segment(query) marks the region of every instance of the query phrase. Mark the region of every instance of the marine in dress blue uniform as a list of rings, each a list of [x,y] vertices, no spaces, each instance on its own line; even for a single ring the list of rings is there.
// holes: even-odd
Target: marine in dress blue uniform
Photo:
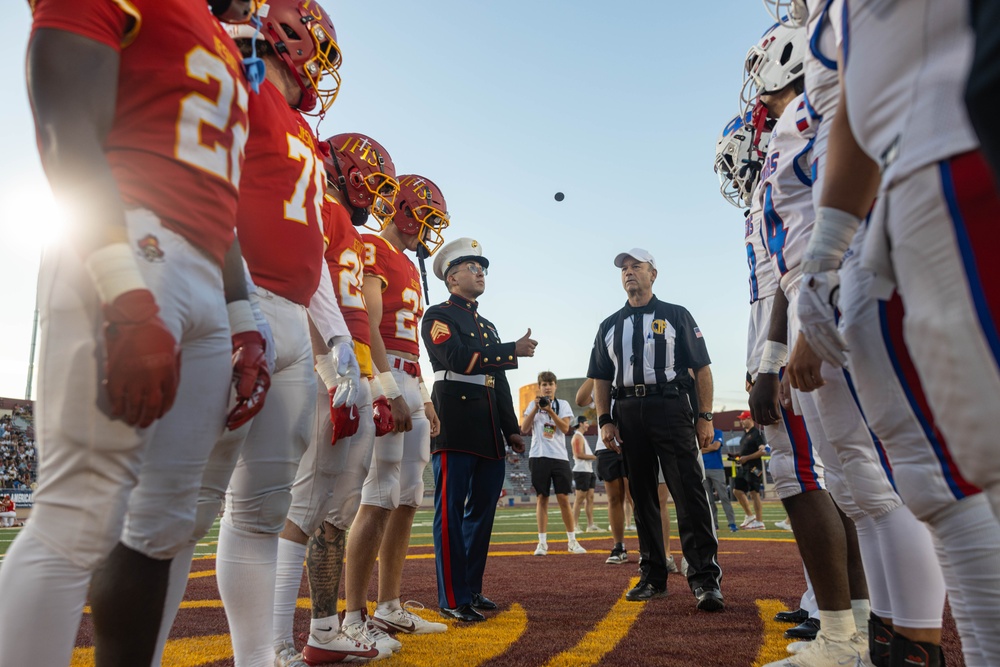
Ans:
[[[426,310],[422,323],[422,336],[436,377],[431,396],[441,424],[440,434],[432,440],[432,458],[435,483],[434,539],[439,603],[442,615],[464,621],[482,621],[485,617],[478,611],[496,609],[496,605],[482,594],[482,584],[495,513],[504,477],[507,442],[518,452],[524,448],[505,370],[517,368],[519,356],[531,356],[535,343],[526,337],[516,342],[503,343],[494,325],[479,314],[476,298],[485,288],[485,276],[489,263],[477,241],[465,238],[450,242],[437,253],[434,264],[435,275],[447,284],[452,297]]]

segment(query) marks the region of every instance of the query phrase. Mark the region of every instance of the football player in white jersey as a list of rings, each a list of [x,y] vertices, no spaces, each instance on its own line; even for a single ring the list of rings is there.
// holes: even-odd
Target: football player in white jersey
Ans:
[[[829,292],[836,287],[838,259],[826,264],[807,258],[804,265],[809,277],[804,283],[799,309],[807,339],[835,366],[849,361],[860,399],[871,428],[885,443],[900,494],[917,517],[927,522],[938,541],[940,561],[946,566],[949,599],[962,639],[967,664],[997,664],[1000,640],[993,629],[1000,625],[1000,611],[995,604],[1000,584],[1000,563],[991,557],[1000,545],[1000,531],[983,495],[959,471],[951,454],[953,442],[939,431],[903,337],[903,307],[898,295],[890,292],[880,302],[869,296],[876,276],[862,266],[859,255],[864,247],[867,224],[860,226],[839,273],[840,285],[841,330],[852,348],[847,360],[839,353],[832,308],[828,305]],[[820,138],[838,132],[832,152],[844,158],[843,146],[854,147],[853,136],[843,137],[844,128],[832,129],[839,124],[828,109],[821,110]],[[929,628],[905,628],[892,650],[913,653],[905,642],[912,640],[935,646],[941,638]],[[809,25],[833,24],[829,33],[838,36],[842,12],[825,8],[822,2],[811,8]],[[801,364],[797,353],[790,367],[793,382],[808,390],[814,386],[809,377],[819,363]],[[831,69],[813,52],[806,65],[807,81],[811,70],[825,72],[826,87],[836,76],[836,60]],[[823,194],[821,182],[827,171],[825,149],[813,165],[817,177],[814,198],[819,206]],[[868,198],[859,197],[854,209],[861,215],[870,207],[873,187],[867,186]],[[862,158],[854,168],[871,175],[872,165]],[[837,184],[835,203],[849,206]],[[815,238],[820,248],[830,238],[822,233]],[[933,664],[939,650],[929,649],[929,664]],[[830,212],[817,206],[821,219]],[[836,45],[824,52],[836,54]]]
[[[826,386],[814,396],[793,394],[797,399],[813,440],[828,467],[827,478],[838,505],[856,524],[877,616],[892,619],[894,606],[906,627],[939,627],[945,589],[928,532],[903,505],[894,491],[855,400],[845,373],[824,375]],[[790,327],[793,342],[800,326],[793,313],[799,285],[799,266],[813,218],[810,165],[813,136],[802,134],[810,129],[807,113],[796,117],[795,111],[805,112],[805,101],[789,83],[777,90],[762,87],[761,100],[771,116],[777,117],[762,175],[761,197],[767,244],[775,272],[780,275],[782,292],[793,306]],[[868,616],[861,578],[854,572],[849,598],[841,591],[817,590],[823,624],[819,640],[802,655],[782,664],[809,664],[832,662],[865,649],[850,642],[857,626],[867,624]],[[791,37],[782,40],[781,31],[802,32],[777,26],[766,49],[751,50],[747,71],[761,79],[768,73],[772,53],[801,81],[802,61],[797,69],[788,55],[788,44],[795,45]],[[752,409],[773,412],[776,375],[761,373],[770,378],[751,401]],[[913,577],[930,583],[919,595],[906,595],[912,587],[907,584]],[[786,312],[772,312],[772,324],[783,326]],[[887,646],[872,651],[877,657],[889,653]],[[846,523],[841,528],[846,539],[853,526]],[[801,39],[800,60],[806,43]],[[767,422],[774,419],[769,415],[762,415]],[[833,529],[834,514],[828,514]],[[805,530],[815,529],[815,520]],[[799,541],[814,543],[815,538]],[[819,585],[826,589],[829,580]]]
[[[738,208],[749,207],[745,212],[745,245],[750,273],[749,280],[751,311],[748,327],[747,350],[747,392],[751,389],[756,379],[768,334],[773,298],[778,286],[764,242],[762,227],[762,211],[759,193],[760,177],[771,133],[762,120],[758,119],[759,132],[752,126],[753,116],[735,116],[725,127],[717,140],[715,170],[720,180],[720,190],[726,200]],[[781,478],[804,489],[822,488],[822,463],[816,460],[802,417],[780,407],[781,419],[772,424],[763,425],[765,436],[772,449],[770,469],[776,481]],[[806,571],[807,589],[802,598],[803,606],[813,618],[818,618],[811,580]]]

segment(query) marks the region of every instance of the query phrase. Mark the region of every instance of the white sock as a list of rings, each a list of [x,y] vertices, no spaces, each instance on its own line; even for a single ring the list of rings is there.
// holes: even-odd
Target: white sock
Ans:
[[[819,612],[821,632],[830,641],[848,641],[856,631],[852,610],[833,611],[821,610]]]
[[[363,622],[362,610],[355,610],[353,611],[346,611],[343,623],[344,626],[351,625]]]
[[[568,543],[572,543],[576,540],[575,535],[575,531],[567,531]]]
[[[285,642],[294,643],[293,632],[294,614],[303,576],[306,545],[278,537],[278,541],[273,620],[273,642],[276,647]]]
[[[868,599],[851,599],[852,614],[856,627],[856,631],[867,635],[868,622],[870,618],[871,609],[870,604]]]
[[[945,596],[945,587],[943,577],[930,534],[925,524],[916,519],[908,507],[901,506],[874,520],[881,548],[882,561],[886,564],[884,569],[891,601],[893,624],[909,628],[940,628]]]
[[[177,554],[173,559],[171,565],[163,613],[156,647],[153,656],[151,667],[159,667],[162,663],[163,654],[169,634],[186,591],[196,544],[192,544]]]
[[[71,562],[34,536],[29,522],[28,527],[18,535],[7,553],[0,572],[0,589],[7,604],[0,605],[0,644],[3,648],[2,662],[6,665],[68,665],[71,660],[76,636],[80,623],[92,572]],[[44,632],[39,625],[44,623]]]
[[[253,533],[237,528],[224,519],[221,523],[217,556],[217,582],[228,620],[233,647],[236,667],[256,667],[262,665],[273,665],[274,653],[271,641],[278,535]]]
[[[383,602],[379,602],[377,605],[376,611],[391,612],[402,608],[401,607],[399,597],[395,599]]]
[[[542,544],[547,544],[547,533],[538,532],[539,543]]]
[[[335,614],[334,615],[322,618],[315,618],[311,620],[310,627],[310,642],[314,638],[321,643],[326,643],[335,636],[339,632],[340,626],[339,616]]]

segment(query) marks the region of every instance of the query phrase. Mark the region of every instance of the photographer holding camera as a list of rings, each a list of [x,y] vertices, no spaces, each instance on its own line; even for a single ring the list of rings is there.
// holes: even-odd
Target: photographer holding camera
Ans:
[[[529,457],[529,467],[532,483],[536,492],[536,512],[539,540],[534,555],[543,556],[548,554],[547,536],[549,488],[554,487],[568,539],[568,549],[570,553],[581,554],[587,552],[576,539],[569,495],[572,491],[572,476],[566,444],[565,436],[570,430],[570,420],[574,417],[569,403],[554,398],[557,386],[556,377],[550,370],[538,374],[539,395],[525,410],[521,425],[522,433],[532,435]]]

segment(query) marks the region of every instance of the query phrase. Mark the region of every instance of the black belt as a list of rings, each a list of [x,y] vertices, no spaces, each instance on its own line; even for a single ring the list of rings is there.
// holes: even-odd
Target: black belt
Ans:
[[[617,399],[653,396],[659,395],[668,398],[679,398],[680,394],[680,387],[674,383],[658,383],[656,384],[643,384],[630,387],[624,387],[616,388],[612,393],[612,397]]]

